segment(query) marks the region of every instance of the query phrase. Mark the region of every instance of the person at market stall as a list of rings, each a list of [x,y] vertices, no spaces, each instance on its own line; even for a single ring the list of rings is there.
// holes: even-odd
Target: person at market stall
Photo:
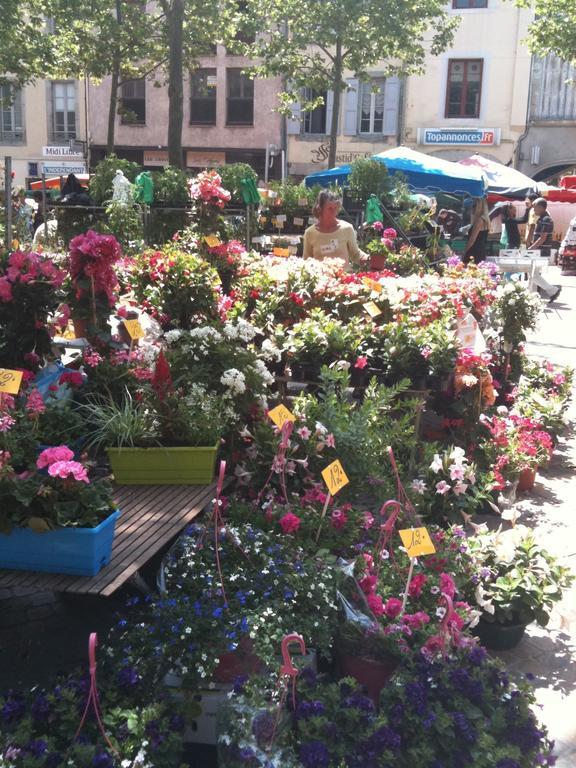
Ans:
[[[563,275],[572,275],[576,274],[576,216],[570,222],[568,229],[560,246],[559,252],[561,269]]]
[[[526,214],[521,217],[516,217],[516,206],[512,203],[498,203],[490,213],[490,220],[501,217],[506,243],[501,240],[501,245],[506,248],[516,249],[520,248],[521,242],[520,230],[518,225],[524,223]]]
[[[536,215],[534,209],[534,203],[538,198],[538,194],[532,192],[527,195],[525,199],[525,203],[526,209],[524,215],[518,223],[522,223],[527,224],[524,235],[524,245],[528,248],[533,239],[534,230],[536,222]]]
[[[549,257],[554,228],[554,224],[552,219],[547,212],[547,201],[543,198],[537,198],[533,204],[533,208],[536,219],[533,235],[533,240],[528,246],[530,250],[539,250],[542,257]],[[562,288],[558,286],[551,285],[544,279],[538,270],[534,276],[534,283],[537,285],[538,293],[548,299],[548,303],[554,302],[560,295]]]
[[[342,205],[341,199],[335,194],[327,189],[319,192],[313,213],[318,221],[305,231],[303,245],[303,257],[322,260],[328,258],[341,258],[345,263],[346,267],[350,267],[353,262],[358,263],[361,259],[368,258],[359,248],[354,227],[349,223],[338,218]]]
[[[490,224],[488,204],[485,198],[477,198],[474,203],[470,227],[466,247],[463,258],[464,264],[473,261],[478,264],[484,260]]]
[[[444,235],[452,237],[457,235],[462,225],[462,218],[456,211],[449,209],[441,209],[438,213],[437,218],[437,222],[441,227]]]

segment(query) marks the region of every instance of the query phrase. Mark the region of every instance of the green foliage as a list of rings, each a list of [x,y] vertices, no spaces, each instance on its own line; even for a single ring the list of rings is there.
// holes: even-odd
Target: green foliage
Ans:
[[[244,205],[243,200],[240,183],[246,178],[250,178],[257,182],[258,176],[251,166],[245,163],[234,163],[221,166],[217,169],[217,173],[220,175],[223,187],[231,193],[231,203],[237,205]]]
[[[134,183],[136,176],[141,172],[141,167],[136,163],[123,159],[118,158],[113,152],[96,165],[94,173],[90,180],[90,193],[97,205],[101,205],[112,198],[113,187],[112,183],[117,170],[121,170],[129,181]]]
[[[128,255],[141,250],[143,243],[143,225],[141,212],[138,206],[124,204],[117,202],[110,202],[106,209],[107,220],[99,228],[103,233],[114,235],[120,244],[124,254]]]
[[[353,161],[348,181],[349,191],[351,198],[356,201],[365,204],[372,193],[385,203],[389,203],[391,193],[395,185],[394,181],[389,175],[385,164],[371,158],[358,158]]]
[[[38,77],[50,77],[50,73],[55,71],[55,61],[54,42],[52,36],[45,33],[45,21],[51,14],[54,3],[49,0],[3,0],[0,17],[0,37],[2,41],[0,48],[0,84],[11,82],[21,87]]]
[[[564,60],[576,64],[576,44],[572,31],[576,24],[576,6],[572,0],[522,0],[516,0],[516,5],[522,8],[529,8],[534,17],[529,27],[528,43],[530,50],[537,55],[543,56],[552,53]]]
[[[188,203],[190,200],[188,190],[188,178],[185,172],[180,169],[169,166],[161,171],[153,174],[154,186],[154,201],[166,205],[179,205]]]

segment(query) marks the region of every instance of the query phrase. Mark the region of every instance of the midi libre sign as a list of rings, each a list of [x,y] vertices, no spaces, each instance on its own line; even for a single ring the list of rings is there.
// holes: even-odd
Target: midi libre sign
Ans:
[[[500,144],[500,129],[488,128],[426,128],[418,130],[418,143],[425,145],[450,146],[496,146]]]

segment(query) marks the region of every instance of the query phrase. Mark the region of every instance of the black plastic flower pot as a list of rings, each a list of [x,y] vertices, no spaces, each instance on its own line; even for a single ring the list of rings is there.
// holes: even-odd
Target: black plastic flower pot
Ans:
[[[519,622],[502,623],[485,621],[481,618],[478,624],[474,630],[474,634],[480,639],[481,644],[490,650],[499,651],[511,650],[517,646],[523,638],[527,624]]]

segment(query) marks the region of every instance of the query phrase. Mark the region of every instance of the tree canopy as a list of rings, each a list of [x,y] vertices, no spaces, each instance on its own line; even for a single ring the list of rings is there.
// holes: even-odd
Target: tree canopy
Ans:
[[[572,0],[518,0],[517,5],[521,7],[529,7],[533,9],[535,17],[529,28],[528,46],[532,52],[542,56],[552,53],[564,60],[576,65],[576,38],[574,34],[576,23],[576,2]]]
[[[260,35],[249,52],[262,63],[254,70],[259,76],[280,76],[286,78],[287,86],[281,95],[282,109],[287,113],[292,103],[299,101],[305,111],[318,106],[318,100],[301,100],[302,89],[309,88],[316,92],[334,91],[334,104],[330,137],[329,166],[335,162],[338,117],[341,95],[347,88],[345,73],[350,72],[360,80],[369,80],[369,69],[384,61],[389,72],[405,73],[421,71],[427,52],[438,54],[451,43],[458,19],[447,14],[445,0],[248,0],[246,11],[256,30],[267,30],[267,34]]]

